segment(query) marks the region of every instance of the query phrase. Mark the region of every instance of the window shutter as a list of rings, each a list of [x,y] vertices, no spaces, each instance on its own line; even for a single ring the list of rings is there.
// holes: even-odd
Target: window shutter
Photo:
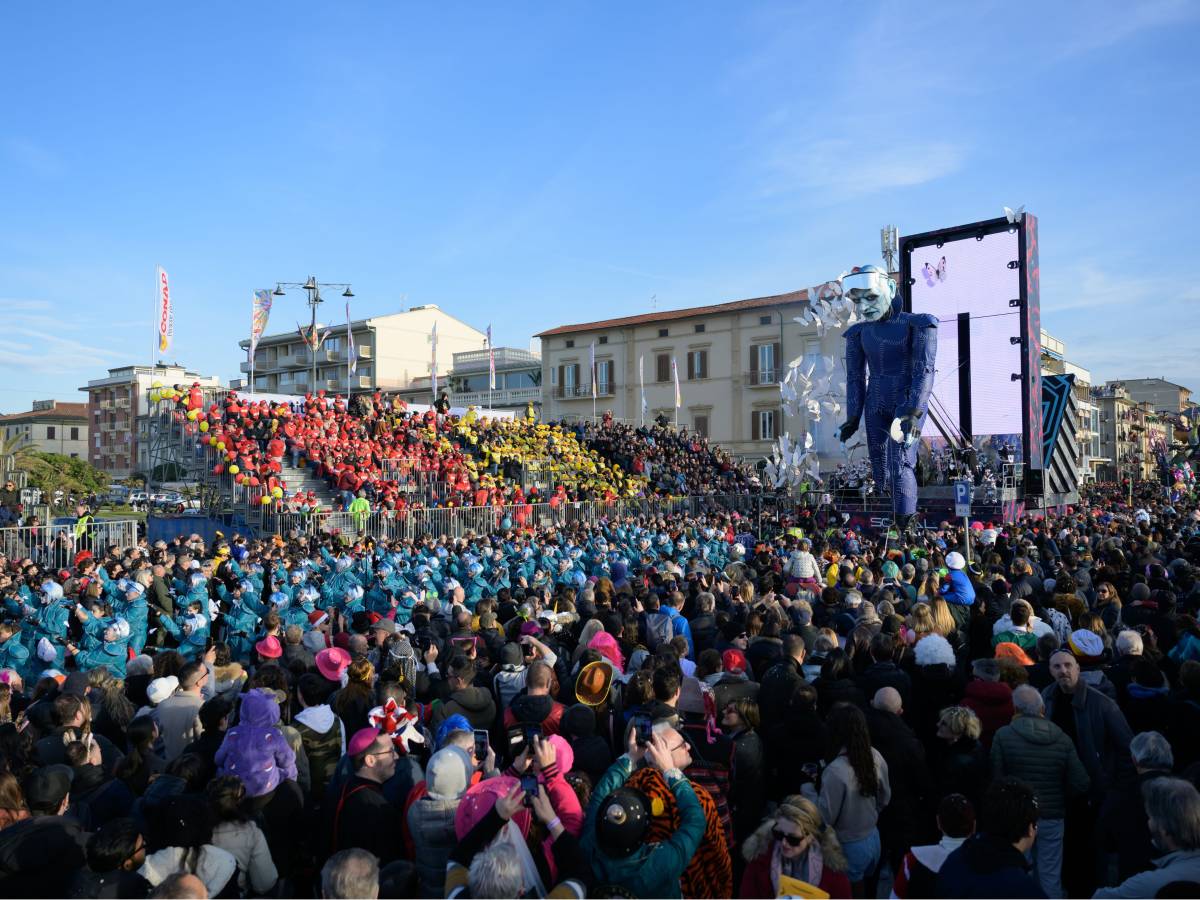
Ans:
[[[608,360],[605,364],[607,372],[607,378],[606,382],[609,388],[610,394],[615,388],[615,360]]]
[[[772,378],[777,381],[781,380],[780,372],[781,366],[781,344],[775,341],[772,345],[772,364],[774,371]]]
[[[703,350],[699,352],[699,361],[700,363],[698,377],[702,379],[708,379],[708,350]]]
[[[750,372],[752,376],[751,382],[756,384],[757,380],[756,376],[758,371],[759,351],[758,346],[754,345],[751,345],[750,352]]]
[[[696,377],[695,364],[696,358],[696,354],[692,352],[689,352],[687,358],[687,380],[694,380]]]
[[[573,366],[573,383],[577,392],[580,385],[580,373],[581,367],[579,363],[575,363]]]
[[[656,357],[657,381],[661,383],[670,381],[670,357],[666,354],[660,354]]]
[[[758,411],[752,411],[752,440],[756,441],[760,439],[760,415]]]
[[[564,381],[565,371],[564,373],[565,366],[560,364],[557,368],[557,378],[556,385],[560,387],[565,386],[565,379]]]

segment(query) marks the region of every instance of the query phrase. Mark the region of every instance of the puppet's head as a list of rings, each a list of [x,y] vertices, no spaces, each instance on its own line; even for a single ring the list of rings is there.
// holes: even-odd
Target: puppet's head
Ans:
[[[865,320],[871,322],[881,321],[889,316],[892,310],[892,302],[896,295],[897,289],[896,282],[882,269],[872,264],[855,268],[841,278],[844,295],[856,304],[859,315]]]

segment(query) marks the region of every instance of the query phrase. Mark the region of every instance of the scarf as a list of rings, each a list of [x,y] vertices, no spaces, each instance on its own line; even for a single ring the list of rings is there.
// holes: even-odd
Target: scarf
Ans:
[[[823,856],[819,840],[815,838],[810,841],[809,848],[804,856],[785,861],[782,856],[781,842],[775,840],[770,865],[771,882],[774,890],[778,896],[781,876],[787,876],[818,887],[823,874]]]
[[[723,826],[719,817],[716,804],[709,792],[693,782],[692,787],[703,809],[706,823],[704,835],[696,852],[680,879],[681,896],[700,899],[733,897],[733,871]],[[663,812],[652,816],[645,843],[667,842],[680,826],[681,820],[676,799],[661,773],[655,768],[640,768],[628,778],[627,785],[638,789],[650,799],[652,808]]]

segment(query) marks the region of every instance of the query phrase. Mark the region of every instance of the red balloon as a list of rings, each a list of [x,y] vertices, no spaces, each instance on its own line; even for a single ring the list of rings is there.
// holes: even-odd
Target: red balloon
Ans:
[[[218,464],[213,467],[213,475],[220,475],[223,471],[224,468],[222,464]]]
[[[206,433],[200,438],[203,445],[209,445],[212,441],[212,436]]]
[[[256,477],[251,477],[249,480],[251,487],[260,487],[260,480]]]

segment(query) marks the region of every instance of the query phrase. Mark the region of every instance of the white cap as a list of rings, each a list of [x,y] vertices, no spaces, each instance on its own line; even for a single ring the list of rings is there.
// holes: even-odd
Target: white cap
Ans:
[[[961,570],[965,568],[966,564],[965,560],[962,554],[956,551],[953,551],[946,556],[945,561],[948,568],[954,570]]]

